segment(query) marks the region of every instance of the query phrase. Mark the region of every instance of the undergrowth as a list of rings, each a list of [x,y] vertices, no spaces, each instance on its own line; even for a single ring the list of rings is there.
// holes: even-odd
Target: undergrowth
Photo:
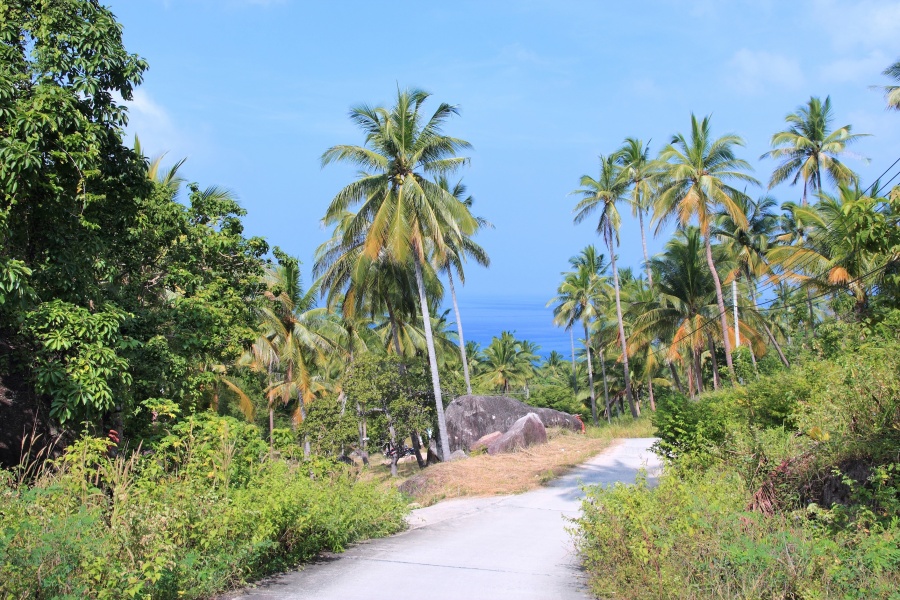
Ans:
[[[148,449],[113,457],[109,441],[85,436],[70,447],[61,458],[23,480],[19,473],[0,472],[0,598],[205,598],[259,576],[290,567],[323,551],[340,551],[356,539],[390,534],[404,527],[405,506],[398,494],[357,480],[340,465],[319,461],[300,461],[286,456],[269,457],[269,449],[254,427],[226,417],[204,414],[182,420]]]
[[[660,439],[657,451],[667,459],[666,472],[655,489],[645,484],[589,489],[581,517],[574,522],[576,540],[595,594],[605,598],[777,598],[781,599],[900,598],[900,341],[890,319],[882,327],[838,322],[822,327],[809,353],[796,359],[792,369],[762,377],[746,386],[707,393],[694,400],[675,395],[661,398],[654,420]]]

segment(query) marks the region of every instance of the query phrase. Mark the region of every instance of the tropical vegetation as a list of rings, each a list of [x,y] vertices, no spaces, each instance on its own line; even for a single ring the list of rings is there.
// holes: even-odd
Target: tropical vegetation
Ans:
[[[758,185],[737,134],[715,135],[711,118],[692,115],[687,133],[676,133],[655,155],[647,143],[630,137],[602,158],[598,175],[578,178],[573,220],[594,223],[603,247],[575,248],[551,305],[553,322],[570,333],[568,358],[505,330],[483,345],[464,338],[459,294],[469,268],[491,264],[476,236],[492,224],[474,213],[474,201],[459,176],[471,144],[449,133],[459,112],[419,88],[399,88],[389,106],[356,105],[348,114],[360,137],[323,150],[321,165],[348,164],[360,171],[321,206],[329,239],[318,248],[311,268],[263,239],[244,234],[244,210],[230,190],[188,182],[183,159],[168,168],[124,136],[129,101],[148,64],[123,46],[121,28],[109,10],[92,0],[21,1],[4,4],[0,41],[0,442],[0,594],[4,597],[205,597],[361,538],[402,529],[405,504],[394,488],[366,483],[371,455],[385,451],[396,474],[399,451],[408,441],[420,468],[450,455],[444,407],[461,393],[499,393],[602,421],[654,413],[663,451],[683,477],[666,480],[664,498],[645,488],[596,494],[599,507],[642,502],[654,516],[708,534],[742,521],[760,545],[713,556],[738,570],[775,539],[790,539],[807,553],[802,572],[774,580],[795,597],[884,590],[896,583],[896,462],[885,449],[897,440],[896,330],[900,268],[900,190],[862,182],[849,168],[847,146],[861,138],[848,124],[832,130],[832,102],[813,98],[786,117],[788,128],[772,136],[773,185],[803,182],[800,198],[752,197],[747,189]],[[685,570],[664,535],[639,544],[632,513],[610,516],[598,508],[581,522],[588,566],[615,563],[630,583],[652,562],[658,582],[688,591],[722,572]],[[797,526],[804,481],[822,481],[836,467],[848,478],[845,509],[823,504]],[[638,270],[621,265],[623,202],[639,222],[644,260]],[[675,225],[660,254],[646,253],[645,216],[657,235]],[[845,563],[862,560],[859,574],[824,562],[817,545],[825,543]],[[701,498],[720,511],[702,523],[692,521]],[[620,561],[616,544],[645,549]],[[850,464],[865,464],[865,477],[847,472]],[[889,106],[897,106],[894,87],[886,88]],[[630,587],[597,587],[628,595]]]

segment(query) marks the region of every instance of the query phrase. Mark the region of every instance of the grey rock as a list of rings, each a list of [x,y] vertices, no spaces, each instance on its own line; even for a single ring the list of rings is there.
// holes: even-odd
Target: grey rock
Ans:
[[[488,446],[488,453],[492,455],[500,453],[511,452],[538,444],[547,443],[546,429],[537,414],[530,413],[515,422],[511,428]]]
[[[460,449],[452,452],[449,458],[449,462],[463,459],[468,458],[468,456],[465,451]]]
[[[529,413],[535,413],[539,418],[545,427],[560,427],[581,432],[583,423],[574,416],[554,409],[532,407],[514,399],[502,396],[487,396],[465,395],[454,399],[447,407],[445,411],[449,441],[451,451],[459,449],[470,450],[474,442],[485,435],[496,431],[505,432],[519,419]]]

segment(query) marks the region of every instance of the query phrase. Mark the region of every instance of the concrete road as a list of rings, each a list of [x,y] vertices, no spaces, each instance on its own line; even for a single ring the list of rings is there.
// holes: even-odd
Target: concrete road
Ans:
[[[545,487],[521,495],[451,500],[415,511],[409,516],[410,530],[392,537],[359,544],[340,555],[328,555],[298,571],[272,578],[256,588],[227,596],[240,599],[393,600],[507,599],[563,600],[588,598],[566,520],[579,514],[582,484],[633,482],[639,467],[646,467],[651,477],[657,474],[661,463],[649,450],[653,439],[626,439]]]

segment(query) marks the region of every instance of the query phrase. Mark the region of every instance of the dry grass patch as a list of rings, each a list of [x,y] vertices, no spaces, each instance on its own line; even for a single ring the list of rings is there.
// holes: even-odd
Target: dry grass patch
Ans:
[[[493,455],[481,454],[450,463],[438,464],[421,471],[398,483],[400,489],[424,507],[444,499],[467,496],[484,496],[522,493],[535,488],[563,474],[568,470],[594,456],[610,445],[614,439],[625,437],[650,437],[653,428],[645,418],[635,421],[630,419],[598,428],[589,427],[585,436],[567,430],[553,429],[548,430],[549,443],[524,449],[514,453]]]

